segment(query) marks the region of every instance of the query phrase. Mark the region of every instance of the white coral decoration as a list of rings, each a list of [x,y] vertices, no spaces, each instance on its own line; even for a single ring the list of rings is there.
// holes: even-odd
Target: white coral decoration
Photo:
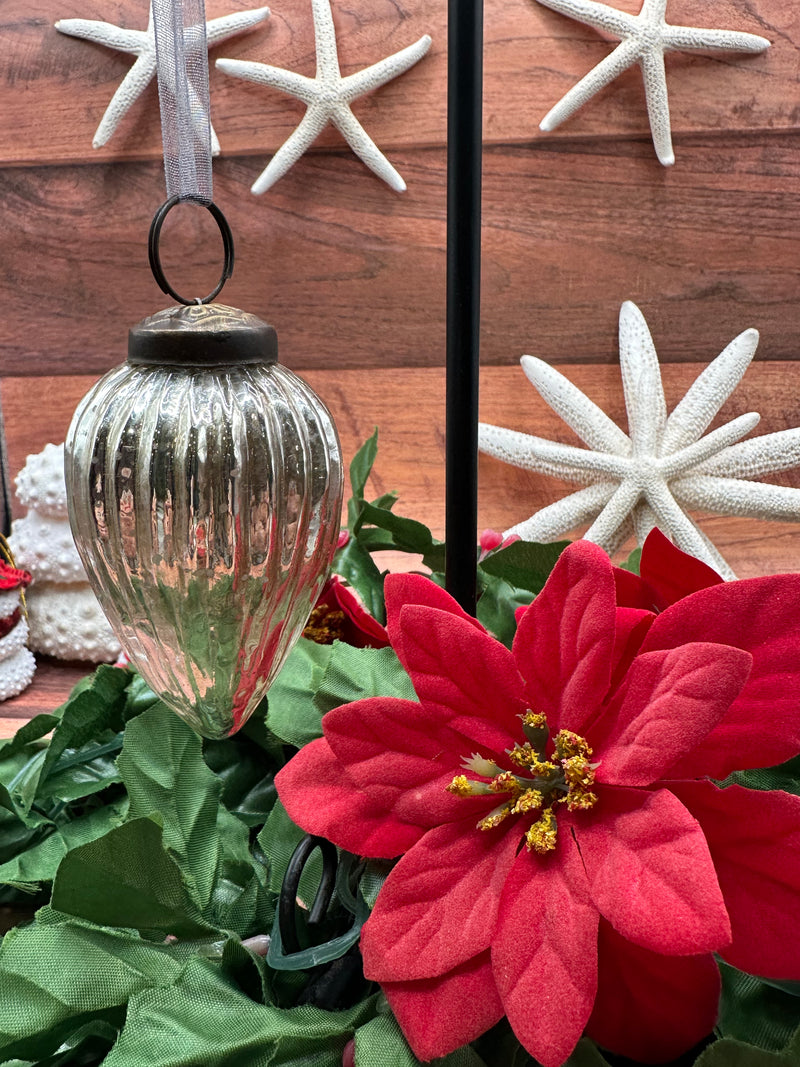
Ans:
[[[31,572],[34,580],[26,596],[30,631],[29,646],[33,650],[64,659],[97,662],[113,661],[119,654],[120,646],[91,589],[70,532],[64,474],[64,445],[47,444],[41,453],[28,457],[26,464],[15,480],[18,500],[29,509],[27,515],[13,523],[10,542],[16,565]]]
[[[775,432],[736,443],[758,424],[759,414],[748,413],[702,435],[740,381],[755,353],[759,334],[751,328],[735,338],[699,376],[671,414],[667,414],[658,358],[643,314],[629,301],[621,308],[619,328],[620,362],[629,429],[628,436],[569,380],[540,359],[522,356],[523,371],[545,400],[588,446],[588,450],[481,423],[479,433],[480,450],[514,465],[586,486],[506,531],[528,540],[551,541],[593,519],[584,537],[612,553],[635,531],[639,544],[656,525],[683,550],[703,560],[728,579],[736,577],[722,556],[686,513],[686,509],[772,520],[800,521],[800,489],[747,480],[800,465],[800,428]]]

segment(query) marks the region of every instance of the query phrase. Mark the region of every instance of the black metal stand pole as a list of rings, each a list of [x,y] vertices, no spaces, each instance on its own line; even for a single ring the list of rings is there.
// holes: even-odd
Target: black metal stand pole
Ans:
[[[483,0],[448,0],[448,148],[447,203],[446,478],[446,588],[467,612],[474,614],[476,602],[478,427],[481,220],[482,92]]]

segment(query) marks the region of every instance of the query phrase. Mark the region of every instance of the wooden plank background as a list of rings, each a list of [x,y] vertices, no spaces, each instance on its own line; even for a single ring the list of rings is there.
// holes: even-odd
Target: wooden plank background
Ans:
[[[517,358],[526,351],[557,363],[615,418],[624,420],[616,341],[619,305],[632,298],[645,312],[663,362],[669,402],[674,404],[693,377],[740,331],[754,325],[762,336],[757,359],[725,412],[762,411],[761,433],[800,424],[798,260],[800,151],[798,92],[800,8],[783,0],[669,0],[669,22],[758,32],[773,43],[764,55],[672,54],[666,63],[677,163],[665,170],[652,152],[640,71],[632,68],[553,134],[538,132],[540,118],[611,46],[602,35],[528,0],[486,0],[482,418],[565,441],[572,438],[522,377]],[[215,198],[227,213],[237,239],[237,267],[223,300],[272,320],[279,332],[282,361],[307,376],[336,413],[347,455],[379,424],[382,441],[374,489],[398,488],[402,509],[443,530],[443,365],[444,361],[446,6],[442,0],[332,0],[343,75],[353,73],[430,32],[432,52],[409,72],[353,106],[357,116],[409,183],[406,194],[396,194],[366,170],[333,129],[264,197],[252,197],[249,186],[301,118],[303,106],[285,95],[211,71],[212,118],[224,151],[215,164]],[[148,0],[85,0],[79,5],[3,0],[0,82],[0,275],[4,284],[0,332],[0,387],[12,473],[48,440],[62,441],[71,410],[87,383],[124,358],[128,326],[166,304],[146,266],[149,220],[164,194],[155,85],[142,95],[105,149],[92,150],[92,134],[132,58],[55,32],[56,19],[80,16],[144,30]],[[314,44],[309,0],[276,0],[268,22],[214,48],[212,55],[265,61],[312,76]],[[709,518],[704,527],[741,575],[797,568],[800,527]],[[204,212],[188,207],[172,214],[164,230],[163,255],[171,281],[186,292],[206,292],[218,273],[220,250],[215,228]],[[502,529],[556,498],[565,487],[481,458],[480,524]],[[257,4],[206,0],[209,18]],[[636,12],[640,0],[613,0],[614,6]]]

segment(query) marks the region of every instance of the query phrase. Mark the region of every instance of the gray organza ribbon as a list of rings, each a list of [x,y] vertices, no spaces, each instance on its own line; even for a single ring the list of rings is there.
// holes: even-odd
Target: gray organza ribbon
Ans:
[[[168,197],[193,198],[209,204],[213,198],[210,114],[209,109],[208,60],[204,0],[152,0],[166,185]]]

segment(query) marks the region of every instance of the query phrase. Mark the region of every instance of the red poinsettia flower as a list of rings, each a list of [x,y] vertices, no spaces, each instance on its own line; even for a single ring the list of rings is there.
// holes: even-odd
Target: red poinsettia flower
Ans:
[[[389,638],[386,629],[369,614],[354,594],[337,576],[333,575],[324,586],[304,630],[304,636],[321,644],[331,644],[335,640],[341,640],[355,647],[383,648],[389,645]]]
[[[800,797],[715,785],[704,776],[724,777],[731,769],[774,764],[800,747],[800,575],[712,585],[656,613],[616,604],[613,566],[598,547],[579,541],[562,554],[543,591],[522,616],[512,651],[507,650],[431,581],[400,574],[386,579],[388,627],[393,646],[414,684],[420,702],[377,697],[336,708],[323,719],[324,736],[303,749],[276,778],[281,799],[298,825],[366,857],[402,857],[389,875],[361,937],[366,975],[380,982],[413,1050],[422,1060],[442,1056],[477,1037],[506,1014],[521,1043],[546,1067],[562,1065],[584,1030],[602,1046],[638,1060],[664,1062],[692,1046],[714,1027],[720,984],[713,951],[746,970],[778,978],[799,977]]]

